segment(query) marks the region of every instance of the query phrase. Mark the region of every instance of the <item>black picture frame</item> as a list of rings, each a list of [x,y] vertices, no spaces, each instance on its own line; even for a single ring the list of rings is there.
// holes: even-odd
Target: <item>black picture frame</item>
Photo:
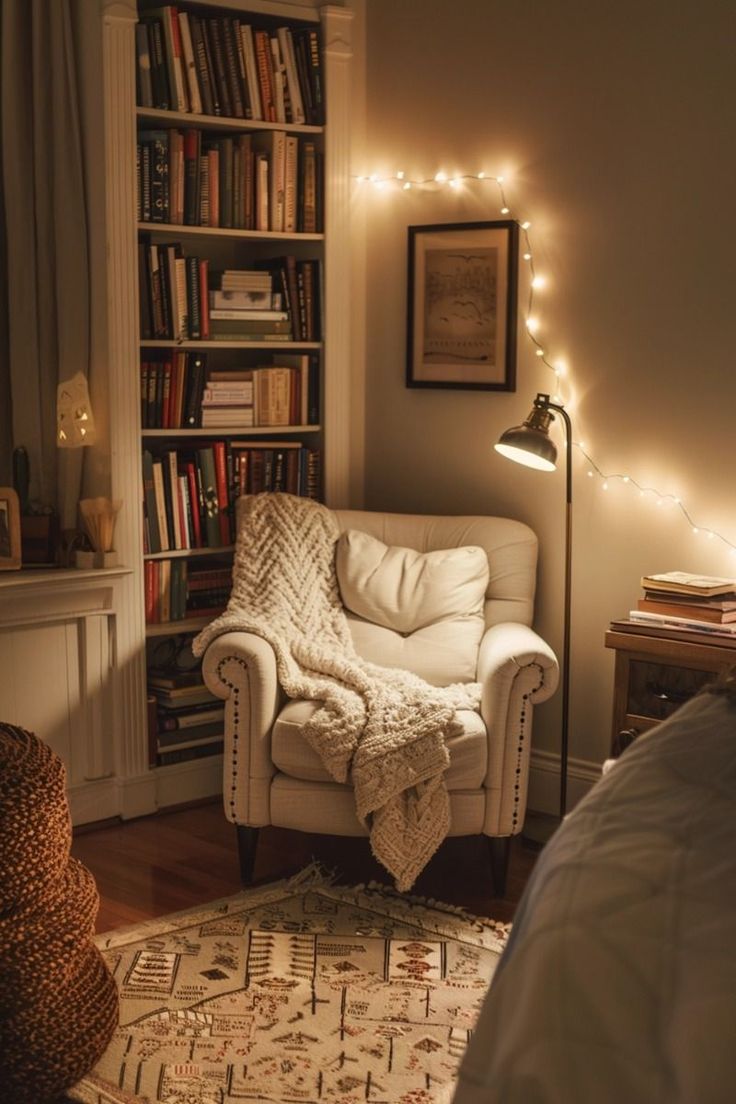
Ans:
[[[408,226],[408,285],[406,386],[413,388],[437,388],[515,392],[516,386],[516,352],[519,228],[514,220]]]

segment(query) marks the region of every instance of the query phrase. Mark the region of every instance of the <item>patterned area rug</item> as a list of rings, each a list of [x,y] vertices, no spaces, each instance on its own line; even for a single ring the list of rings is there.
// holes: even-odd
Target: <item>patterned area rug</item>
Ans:
[[[115,977],[120,993],[120,1026],[96,1070],[70,1092],[69,1098],[87,1104],[129,1104],[144,1101],[166,1104],[234,1104],[245,1101],[267,1101],[288,1104],[446,1104],[453,1095],[456,1073],[510,926],[471,916],[450,906],[400,895],[384,887],[335,888],[318,869],[312,866],[292,880],[244,892],[204,907],[98,937],[98,944]]]

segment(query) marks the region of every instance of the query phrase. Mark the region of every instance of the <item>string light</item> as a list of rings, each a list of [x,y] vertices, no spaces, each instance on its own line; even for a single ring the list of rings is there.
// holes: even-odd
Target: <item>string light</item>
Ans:
[[[522,237],[522,259],[528,263],[530,276],[525,318],[525,326],[528,338],[535,346],[535,355],[554,374],[558,390],[550,398],[558,405],[565,405],[564,397],[559,393],[559,381],[568,376],[568,365],[560,358],[553,363],[547,358],[547,352],[535,335],[541,323],[533,313],[535,291],[545,288],[547,281],[546,277],[536,272],[533,251],[529,233],[532,224],[529,219],[520,220],[513,215],[503,187],[504,176],[488,174],[484,171],[455,173],[451,177],[441,169],[432,177],[411,179],[406,177],[405,171],[399,171],[392,177],[375,174],[354,176],[359,185],[369,184],[380,191],[392,185],[404,192],[414,189],[443,189],[446,185],[458,192],[462,183],[475,181],[494,186],[497,192],[501,215],[511,215],[519,225]],[[587,477],[600,479],[602,490],[607,492],[612,483],[619,482],[635,489],[639,498],[653,497],[658,507],[675,507],[686,520],[694,536],[705,536],[707,540],[717,540],[736,557],[736,544],[716,530],[696,524],[687,508],[678,496],[644,485],[628,474],[604,472],[585,448],[581,441],[573,441],[571,445],[578,450],[588,464]]]

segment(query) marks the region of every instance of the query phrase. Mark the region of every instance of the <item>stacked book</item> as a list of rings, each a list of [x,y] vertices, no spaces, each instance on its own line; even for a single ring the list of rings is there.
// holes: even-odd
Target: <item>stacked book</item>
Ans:
[[[290,312],[283,309],[281,294],[277,293],[275,307],[271,272],[259,270],[226,270],[219,277],[209,295],[210,338],[214,340],[245,341],[289,341],[293,339],[293,330]]]
[[[152,766],[163,766],[220,753],[223,747],[224,703],[210,692],[203,683],[201,670],[181,671],[158,671],[152,668],[148,676],[149,697],[152,704],[149,710],[149,761]]]
[[[615,630],[701,643],[712,638],[716,643],[736,645],[736,579],[696,575],[676,571],[642,577],[641,584],[645,594],[638,600],[636,609],[630,611],[628,619],[613,622],[611,627]]]

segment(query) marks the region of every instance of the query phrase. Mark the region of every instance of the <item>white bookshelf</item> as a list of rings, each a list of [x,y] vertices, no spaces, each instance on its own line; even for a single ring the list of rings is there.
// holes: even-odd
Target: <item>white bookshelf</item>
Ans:
[[[141,430],[139,357],[146,348],[216,349],[219,356],[228,350],[313,351],[321,356],[322,418],[319,425],[278,427],[278,434],[308,434],[322,448],[322,476],[325,500],[333,507],[348,506],[350,398],[349,349],[350,290],[349,175],[351,12],[340,6],[260,0],[229,0],[179,5],[204,14],[228,11],[241,17],[276,17],[285,23],[320,23],[326,95],[326,127],[271,124],[137,107],[135,89],[135,25],[139,16],[134,0],[103,0],[103,50],[106,182],[108,346],[112,496],[124,501],[115,532],[119,556],[131,572],[119,580],[116,644],[117,709],[113,775],[106,781],[106,815],[132,817],[215,793],[220,786],[221,762],[219,756],[149,770],[146,713],[146,640],[198,630],[206,621],[194,618],[163,625],[144,624],[144,561],[187,556],[185,551],[144,555],[141,498],[141,449],[149,439],[254,438],[275,433],[276,427],[182,430]],[[232,132],[285,128],[289,133],[320,135],[324,156],[324,232],[315,235],[140,223],[136,211],[136,130],[165,125]],[[140,341],[137,248],[139,230],[153,237],[219,243],[218,248],[276,250],[288,243],[323,261],[322,340],[318,342]],[[231,547],[196,550],[205,562],[232,552]]]

